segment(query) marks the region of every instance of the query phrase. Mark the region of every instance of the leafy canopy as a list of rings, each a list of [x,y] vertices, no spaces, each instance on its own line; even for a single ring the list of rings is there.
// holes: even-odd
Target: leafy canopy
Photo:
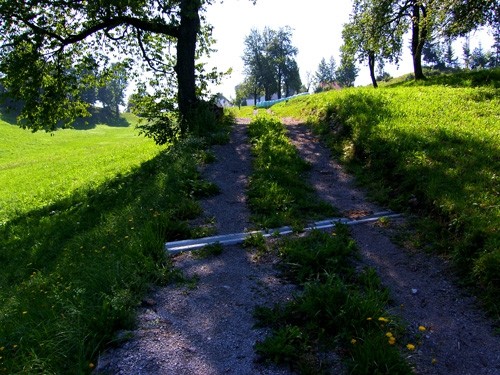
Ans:
[[[195,60],[203,54],[209,53],[212,40],[210,36],[211,28],[205,23],[204,10],[216,0],[111,0],[102,1],[30,0],[22,1],[0,0],[0,82],[12,96],[23,101],[25,105],[20,117],[20,125],[35,130],[53,130],[59,126],[67,126],[77,117],[86,115],[88,105],[81,100],[78,94],[87,88],[89,82],[81,78],[84,72],[94,71],[96,76],[101,76],[111,69],[114,62],[126,60],[128,71],[147,78],[142,80],[155,95],[176,104],[169,105],[167,109],[174,107],[185,117],[193,110],[204,86],[203,80],[216,77],[215,73],[204,73],[202,64],[195,64]]]

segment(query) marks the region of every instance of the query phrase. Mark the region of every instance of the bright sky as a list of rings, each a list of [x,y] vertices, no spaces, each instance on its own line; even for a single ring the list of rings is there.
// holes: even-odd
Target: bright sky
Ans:
[[[251,0],[224,0],[223,4],[217,3],[208,7],[207,16],[208,22],[214,26],[213,35],[217,41],[215,48],[219,51],[212,55],[209,66],[216,66],[220,72],[232,68],[233,72],[230,78],[226,78],[219,87],[213,88],[213,92],[221,92],[229,99],[235,96],[234,87],[244,80],[242,58],[244,47],[244,40],[252,28],[262,31],[265,26],[275,29],[289,25],[293,30],[293,36],[292,43],[299,51],[296,57],[303,83],[306,83],[306,72],[314,73],[323,57],[329,60],[330,56],[334,56],[336,62],[340,63],[339,50],[342,43],[341,35],[343,24],[348,22],[352,4],[352,0],[257,0],[257,4],[253,5]],[[395,66],[386,65],[385,70],[393,76],[398,76],[413,71],[409,49],[407,46],[398,70]],[[370,83],[368,68],[360,65],[361,70],[356,81],[356,85],[365,85]],[[491,43],[486,39],[482,44],[485,50],[490,49]],[[461,57],[461,49],[455,55]],[[471,41],[471,47],[474,48],[474,41]]]

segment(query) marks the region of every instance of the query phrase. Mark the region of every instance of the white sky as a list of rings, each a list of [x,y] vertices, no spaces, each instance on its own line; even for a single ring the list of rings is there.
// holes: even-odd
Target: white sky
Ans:
[[[225,0],[222,4],[218,2],[208,7],[207,12],[207,21],[214,26],[213,35],[217,42],[215,47],[218,51],[213,54],[209,61],[209,67],[216,66],[220,72],[232,68],[233,72],[230,78],[226,78],[220,86],[212,88],[212,92],[221,92],[229,99],[235,96],[234,87],[244,80],[242,58],[244,47],[244,40],[252,28],[262,31],[265,26],[275,29],[289,25],[293,30],[292,44],[299,49],[296,58],[303,83],[306,83],[306,72],[314,73],[323,57],[328,60],[333,55],[338,65],[340,61],[339,50],[342,43],[341,35],[343,24],[348,22],[352,4],[352,0],[258,0],[255,6],[250,0]],[[409,49],[406,47],[398,69],[394,66],[386,65],[385,70],[393,76],[398,76],[413,71]],[[366,66],[361,66],[356,85],[365,85],[370,83],[369,73]],[[482,33],[480,37],[484,49],[489,50],[492,43],[487,33]],[[460,43],[455,56],[461,57]],[[471,40],[471,49],[477,44],[477,40]]]

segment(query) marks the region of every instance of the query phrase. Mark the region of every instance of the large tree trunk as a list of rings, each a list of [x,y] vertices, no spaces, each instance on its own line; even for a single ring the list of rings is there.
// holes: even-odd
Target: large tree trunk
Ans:
[[[426,17],[426,11],[425,7],[420,5],[415,1],[413,5],[412,14],[413,14],[412,21],[412,38],[411,45],[415,79],[418,80],[422,80],[426,78],[423,72],[422,65],[422,51],[425,41],[427,37],[428,29]],[[421,10],[422,12],[422,18],[421,15]],[[423,16],[423,23],[422,21]]]
[[[200,22],[199,11],[201,4],[201,0],[181,0],[180,5],[180,12],[181,18],[179,28],[179,34],[177,42],[177,62],[175,68],[178,81],[178,98],[177,98],[181,120],[181,132],[186,133],[188,129],[190,120],[196,108],[197,101],[195,75],[195,56],[197,36],[200,29]]]
[[[278,72],[277,83],[277,95],[278,99],[281,99],[282,97],[281,87],[282,85],[282,75],[281,71]]]
[[[370,75],[372,82],[374,88],[378,88],[378,86],[375,75],[375,55],[373,51],[372,51],[368,53],[368,59]]]

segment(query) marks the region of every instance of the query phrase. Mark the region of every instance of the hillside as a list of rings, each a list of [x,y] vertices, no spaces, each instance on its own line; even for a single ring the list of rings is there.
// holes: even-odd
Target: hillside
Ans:
[[[279,116],[299,118],[309,123],[328,143],[336,156],[356,174],[359,181],[370,189],[373,198],[398,210],[418,214],[420,218],[417,222],[420,234],[409,241],[418,248],[433,249],[451,258],[465,281],[473,282],[484,291],[484,296],[491,310],[498,316],[500,296],[500,280],[497,273],[500,268],[500,200],[499,196],[500,152],[500,69],[433,77],[421,83],[399,80],[380,89],[358,88],[334,91],[298,98],[274,106],[270,109]]]

